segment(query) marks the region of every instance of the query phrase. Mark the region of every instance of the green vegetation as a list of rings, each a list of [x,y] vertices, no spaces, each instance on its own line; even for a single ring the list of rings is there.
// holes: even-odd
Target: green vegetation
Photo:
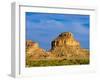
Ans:
[[[59,59],[61,60],[57,59],[51,59],[53,60],[49,59],[45,59],[41,60],[34,60],[30,61],[32,60],[27,60],[26,63],[26,67],[33,67],[46,66],[56,66],[69,65],[78,65],[89,64],[89,59]]]

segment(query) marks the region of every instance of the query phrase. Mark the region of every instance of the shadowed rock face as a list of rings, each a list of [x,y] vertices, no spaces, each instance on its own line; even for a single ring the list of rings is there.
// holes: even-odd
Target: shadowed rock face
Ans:
[[[47,52],[43,49],[39,47],[38,43],[34,42],[33,42],[30,40],[26,41],[26,55],[31,56],[30,59],[34,59],[32,60],[37,59],[50,59],[61,58],[74,59],[72,58],[80,59],[89,58],[89,51],[80,47],[80,43],[74,39],[74,37],[72,33],[70,32],[66,32],[62,33],[56,38],[51,42],[51,46],[52,46],[50,50]]]

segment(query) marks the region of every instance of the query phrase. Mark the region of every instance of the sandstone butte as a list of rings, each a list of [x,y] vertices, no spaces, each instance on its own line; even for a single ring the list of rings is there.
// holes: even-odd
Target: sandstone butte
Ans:
[[[76,40],[74,38],[73,34],[70,32],[64,32],[59,35],[58,36],[58,37],[54,39],[51,43],[51,49],[48,51],[43,50],[45,49],[40,48],[38,43],[34,42],[30,41],[32,40],[27,40],[26,43],[26,56],[30,56],[30,59],[33,60],[38,59],[36,60],[41,59],[60,59],[64,58],[69,59],[76,59],[74,58],[79,59],[89,58],[89,51],[86,49],[81,48],[80,43]]]

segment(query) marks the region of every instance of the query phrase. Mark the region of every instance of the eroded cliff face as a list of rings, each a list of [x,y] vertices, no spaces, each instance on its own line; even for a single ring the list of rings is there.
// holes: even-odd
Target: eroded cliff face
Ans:
[[[75,39],[72,33],[70,32],[66,32],[62,33],[55,39],[51,42],[51,46],[52,46],[50,50],[47,52],[43,49],[39,47],[38,43],[33,42],[29,40],[30,41],[26,41],[26,55],[28,55],[29,56],[30,54],[30,59],[58,59],[56,58],[60,59],[59,58],[71,59],[75,58],[73,59],[77,58],[75,59],[89,58],[89,51],[80,47],[80,43],[76,40]]]
[[[58,47],[66,47],[67,49],[68,45],[70,47],[80,47],[80,43],[74,39],[73,34],[70,32],[63,32],[65,33],[61,33],[56,39],[52,41],[51,46],[52,44],[52,49],[54,49]]]
[[[75,59],[84,58],[89,58],[89,51],[85,49],[81,48],[80,43],[76,40],[75,39],[72,33],[70,32],[63,32],[65,33],[61,33],[54,41],[53,39],[51,46],[52,44],[51,53],[53,54],[57,57],[61,57],[70,59],[77,58]]]
[[[29,60],[37,59],[41,59],[39,58],[44,59],[46,57],[46,53],[45,50],[39,47],[38,43],[34,42],[30,41],[32,40],[27,40],[26,43],[26,54],[27,58],[31,59]]]

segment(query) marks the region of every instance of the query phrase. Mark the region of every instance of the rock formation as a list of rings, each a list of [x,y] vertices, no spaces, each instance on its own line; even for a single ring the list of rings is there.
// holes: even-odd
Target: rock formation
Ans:
[[[71,32],[63,32],[65,33],[61,33],[55,40],[53,40],[51,44],[52,48],[53,49],[57,47],[65,47],[69,46],[72,47],[70,46],[75,47],[80,47],[80,43],[74,39],[74,38]]]
[[[51,46],[52,46],[50,50],[47,52],[43,49],[39,47],[38,43],[34,42],[33,42],[30,40],[26,41],[26,55],[31,59],[53,59],[58,58],[73,59],[73,58],[76,59],[74,58],[78,59],[82,58],[80,59],[89,58],[89,51],[80,47],[80,43],[76,40],[74,38],[73,34],[70,32],[65,32],[63,33],[62,33],[55,39],[51,42]]]
[[[59,57],[62,58],[60,57],[67,58],[72,58],[70,59],[75,58],[89,58],[89,51],[80,47],[80,43],[74,39],[74,37],[72,33],[70,32],[63,32],[65,33],[61,33],[56,39],[52,41],[51,45],[52,47],[50,51],[52,51],[50,52],[56,56],[54,57]]]
[[[46,57],[46,53],[45,50],[39,47],[38,43],[34,42],[30,41],[32,40],[27,40],[26,43],[26,55],[31,59],[36,59],[45,58]]]

